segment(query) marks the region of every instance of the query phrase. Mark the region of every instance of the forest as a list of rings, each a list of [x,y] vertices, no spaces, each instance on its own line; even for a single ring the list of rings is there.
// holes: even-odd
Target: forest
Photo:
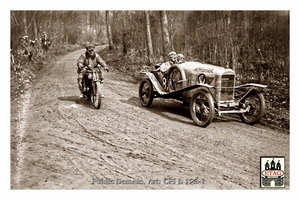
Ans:
[[[266,91],[266,99],[270,110],[276,112],[285,112],[284,116],[277,114],[266,116],[267,120],[277,120],[281,127],[289,127],[289,93],[290,71],[290,12],[285,10],[247,11],[240,10],[232,11],[228,10],[220,11],[194,10],[184,11],[158,11],[135,10],[125,11],[115,10],[55,11],[41,11],[27,10],[25,11],[11,11],[10,20],[11,30],[11,50],[16,53],[19,47],[19,38],[26,35],[32,40],[38,41],[44,31],[48,34],[52,44],[50,50],[58,52],[62,49],[67,48],[71,51],[74,46],[83,47],[88,44],[99,45],[108,43],[108,49],[104,53],[104,58],[110,58],[109,63],[121,71],[125,70],[129,73],[134,73],[145,65],[150,66],[166,60],[168,52],[173,51],[184,54],[186,59],[223,66],[228,66],[237,72],[237,83],[256,82],[269,85]]]

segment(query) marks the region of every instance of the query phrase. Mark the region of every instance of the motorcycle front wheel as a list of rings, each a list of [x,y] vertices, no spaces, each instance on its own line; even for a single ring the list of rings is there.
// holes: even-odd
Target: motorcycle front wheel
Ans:
[[[102,95],[102,88],[100,83],[98,82],[96,82],[95,85],[95,89],[93,97],[93,102],[96,109],[100,109],[101,105]]]

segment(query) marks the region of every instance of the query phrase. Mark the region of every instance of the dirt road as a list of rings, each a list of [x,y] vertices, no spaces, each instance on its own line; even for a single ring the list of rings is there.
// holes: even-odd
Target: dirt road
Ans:
[[[286,185],[284,189],[289,189],[289,148],[289,134],[273,130],[258,124],[253,126],[242,123],[239,119],[225,117],[217,118],[206,128],[201,128],[195,125],[190,116],[188,108],[173,100],[154,99],[151,108],[145,108],[140,105],[138,98],[138,84],[128,81],[115,71],[103,72],[105,80],[104,87],[104,96],[101,109],[97,110],[87,101],[78,99],[79,92],[76,81],[76,60],[83,50],[64,55],[44,69],[44,73],[36,81],[31,92],[27,93],[26,100],[22,105],[17,128],[11,131],[11,189],[186,189],[260,189],[260,156],[285,156]]]

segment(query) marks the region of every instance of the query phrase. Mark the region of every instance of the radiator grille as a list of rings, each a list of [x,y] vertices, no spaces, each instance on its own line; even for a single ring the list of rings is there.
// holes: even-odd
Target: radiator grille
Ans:
[[[221,81],[221,88],[222,86],[221,93],[221,97],[220,101],[229,101],[233,100],[234,90],[234,75],[230,74],[230,75],[227,74],[226,76],[226,74],[222,76]]]

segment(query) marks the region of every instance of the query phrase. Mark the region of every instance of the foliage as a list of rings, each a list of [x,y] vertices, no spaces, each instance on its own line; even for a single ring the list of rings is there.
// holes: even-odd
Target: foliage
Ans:
[[[85,45],[89,43],[99,44],[107,42],[106,36],[105,19],[105,15],[104,11],[11,11],[11,48],[15,50],[18,45],[18,40],[21,36],[28,35],[31,40],[41,37],[43,32],[47,33],[55,45],[62,43],[67,44],[80,44]]]
[[[287,71],[289,70],[289,11],[167,11],[168,23],[168,27],[172,50],[185,55],[188,60],[197,60],[224,66],[228,65],[234,69],[247,70],[252,64],[254,67],[264,61],[266,69],[258,70],[259,76],[264,73],[270,72],[277,68]],[[84,45],[88,43],[100,44],[108,42],[107,37],[105,11],[11,11],[11,48],[15,49],[18,44],[18,37],[28,35],[30,39],[39,38],[43,31],[47,32],[53,41],[53,45],[62,44],[79,44]],[[115,45],[122,48],[123,52],[123,56],[134,51],[138,51],[147,57],[145,11],[110,11],[111,20],[109,22],[112,29],[113,41]],[[154,57],[158,58],[153,62],[159,62],[163,60],[163,46],[160,11],[149,11]],[[261,51],[261,56],[256,52],[259,48]]]

